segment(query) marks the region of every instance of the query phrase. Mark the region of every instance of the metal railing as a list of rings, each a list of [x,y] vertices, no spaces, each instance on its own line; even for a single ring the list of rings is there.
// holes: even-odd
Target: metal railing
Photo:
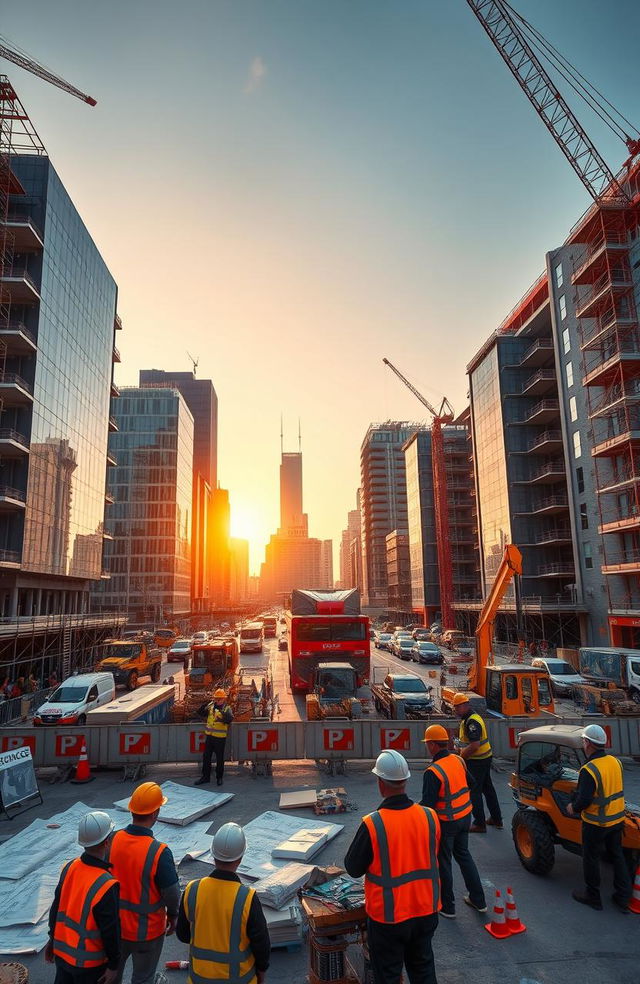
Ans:
[[[559,400],[548,400],[542,400],[535,404],[523,418],[523,422],[529,421],[540,412],[546,410],[551,410],[559,412]]]
[[[582,272],[584,267],[590,262],[592,258],[602,250],[614,246],[627,246],[627,238],[626,233],[622,233],[611,230],[607,230],[603,235],[599,235],[596,239],[586,245],[573,263],[573,275],[574,280]]]
[[[549,496],[544,498],[533,504],[532,511],[538,511],[546,508],[550,508],[556,506],[568,506],[568,496],[564,495],[558,495],[554,496]]]
[[[9,280],[23,280],[31,286],[37,294],[38,288],[36,282],[26,268],[18,269],[11,268],[11,269],[3,271],[2,275],[2,279]]]
[[[7,333],[14,333],[19,332],[31,341],[35,346],[37,343],[36,338],[32,331],[26,327],[22,322],[10,322],[0,330],[0,338]]]
[[[534,542],[537,544],[549,543],[559,539],[571,539],[572,535],[571,528],[567,526],[568,527],[558,527],[551,530],[544,531],[535,535]]]
[[[533,344],[526,349],[520,360],[520,365],[523,365],[531,355],[538,351],[553,352],[553,342],[542,339],[537,339]]]
[[[531,451],[545,443],[562,441],[562,432],[559,430],[548,430],[537,436],[529,445],[527,450]]]
[[[38,708],[44,704],[52,692],[53,688],[45,688],[32,693],[27,693],[20,696],[3,700],[0,704],[0,727],[3,727],[14,722],[25,718],[34,713]]]
[[[540,369],[530,376],[523,385],[522,390],[523,393],[537,382],[550,381],[556,381],[556,373],[554,369]]]
[[[0,565],[4,563],[7,564],[19,564],[21,561],[21,554],[18,552],[4,549],[0,549]]]
[[[31,226],[41,240],[44,238],[41,229],[29,214],[21,214],[20,211],[16,211],[12,210],[7,217],[7,224],[23,224]]]
[[[575,573],[575,568],[573,562],[568,561],[566,562],[557,562],[541,565],[538,566],[537,571],[538,575],[562,575],[573,576]]]
[[[0,428],[0,440],[12,440],[24,446],[28,446],[28,441],[24,435],[10,428]]]
[[[555,462],[548,462],[540,466],[539,468],[532,470],[529,481],[545,476],[543,475],[555,475],[562,476],[566,474],[564,462],[560,461]]]
[[[579,319],[582,315],[581,312],[594,300],[601,294],[609,288],[617,286],[631,286],[633,282],[630,270],[618,268],[610,273],[607,271],[598,278],[578,299],[576,303],[576,315]]]
[[[0,498],[7,498],[17,500],[21,502],[26,502],[26,492],[7,486],[0,486]]]
[[[122,330],[123,324],[122,326],[122,321],[119,315],[116,313],[114,317],[114,323],[116,330]]]
[[[33,391],[31,385],[24,380],[21,376],[16,373],[10,372],[0,372],[0,384],[11,385],[17,385],[31,395]]]

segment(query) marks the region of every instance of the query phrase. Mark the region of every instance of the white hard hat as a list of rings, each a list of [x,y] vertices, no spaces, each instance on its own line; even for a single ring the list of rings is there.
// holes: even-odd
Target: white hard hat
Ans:
[[[381,779],[392,782],[400,782],[408,779],[411,776],[406,759],[397,751],[392,749],[388,750],[384,750],[380,753],[372,770],[372,773]]]
[[[587,726],[581,734],[581,737],[585,738],[595,745],[606,746],[607,742],[607,736],[605,731],[601,726],[594,724]]]
[[[95,811],[87,814],[80,820],[78,830],[78,843],[84,847],[92,847],[100,844],[107,839],[114,829],[114,825],[111,819],[107,813],[100,811]]]
[[[225,862],[232,862],[238,860],[244,855],[246,848],[246,840],[243,828],[234,822],[228,822],[221,827],[216,833],[213,839],[212,852],[215,859]]]

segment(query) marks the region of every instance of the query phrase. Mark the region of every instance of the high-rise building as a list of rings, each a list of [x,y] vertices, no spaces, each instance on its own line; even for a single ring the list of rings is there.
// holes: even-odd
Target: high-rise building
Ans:
[[[283,452],[281,456],[280,473],[280,530],[290,534],[308,536],[308,518],[303,512],[302,457],[301,452],[289,453]]]
[[[212,491],[217,488],[217,450],[218,402],[213,383],[210,379],[197,379],[194,372],[172,372],[154,369],[139,371],[139,383],[141,387],[168,387],[177,389],[182,395],[194,419],[194,443],[193,454],[194,468],[191,546],[192,569],[192,603],[194,610],[206,610],[213,601],[221,601],[211,583],[214,579],[218,585],[225,579],[222,572],[210,569],[209,558],[220,556],[220,545],[209,543],[211,526],[210,517]]]
[[[321,540],[320,561],[320,577],[319,588],[334,589],[333,576],[333,542],[331,539]]]
[[[353,540],[357,540],[359,545],[361,532],[360,519],[360,511],[359,507],[348,512],[347,525],[346,529],[342,531],[340,546],[339,560],[340,568],[340,587],[344,589],[356,587],[360,587],[360,584],[356,583],[356,573],[352,570],[351,553]]]
[[[113,385],[113,361],[119,358],[115,345],[117,286],[7,78],[0,78],[3,155],[11,135],[5,124],[10,118],[17,149],[6,157],[0,172],[0,454],[2,474],[0,489],[0,617],[9,620],[50,616],[45,645],[42,622],[21,626],[30,638],[17,649],[7,630],[0,651],[0,661],[10,673],[22,671],[21,660],[42,676],[54,664],[60,670],[69,669],[71,647],[80,645],[75,628],[81,624],[96,629],[81,642],[89,654],[103,624],[109,633],[117,623],[111,617],[90,615],[90,588],[101,580],[110,397]]]
[[[178,390],[167,388],[125,387],[111,405],[117,429],[110,437],[110,452],[117,463],[109,472],[109,492],[114,502],[106,525],[112,539],[106,546],[111,579],[102,588],[102,604],[128,613],[133,621],[140,623],[159,623],[191,612],[191,520],[193,472],[193,418],[185,400]]]
[[[412,609],[410,557],[408,530],[393,530],[386,538],[388,594],[388,611],[394,619],[404,620],[411,615]]]
[[[249,540],[231,537],[230,542],[230,599],[232,603],[245,602],[249,596]]]
[[[415,433],[404,446],[406,470],[408,526],[410,550],[410,575],[413,610],[427,626],[441,617],[440,571],[436,532],[432,448],[432,432],[430,428]],[[473,469],[470,459],[471,448],[468,410],[454,424],[442,427],[442,435],[447,485],[448,520],[449,527],[448,558],[451,565],[454,604],[461,602],[477,602],[481,599]]]
[[[423,425],[415,423],[388,421],[381,424],[371,424],[362,443],[360,455],[361,475],[361,514],[362,528],[363,606],[373,610],[384,611],[388,606],[386,536],[396,528],[407,529],[407,506],[404,453],[402,447],[416,430],[422,429]]]
[[[210,597],[212,602],[218,605],[228,603],[230,595],[230,565],[231,561],[230,544],[230,509],[229,492],[225,489],[217,488],[212,491],[209,518],[209,530],[208,541],[210,580]]]

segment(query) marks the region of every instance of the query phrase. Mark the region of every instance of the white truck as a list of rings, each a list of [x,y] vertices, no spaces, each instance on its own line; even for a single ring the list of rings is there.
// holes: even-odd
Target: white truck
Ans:
[[[626,692],[630,700],[640,705],[640,650],[611,647],[584,647],[579,649],[580,671],[586,682],[598,684],[614,683],[618,687]]]

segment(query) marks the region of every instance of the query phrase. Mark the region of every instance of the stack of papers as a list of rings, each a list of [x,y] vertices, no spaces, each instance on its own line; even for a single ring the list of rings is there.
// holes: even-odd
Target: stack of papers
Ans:
[[[288,944],[300,942],[302,934],[301,926],[302,922],[300,908],[296,905],[292,905],[279,911],[265,907],[264,912],[268,927],[272,947],[282,946]]]
[[[256,890],[261,903],[274,909],[281,909],[289,904],[299,890],[307,881],[314,868],[306,864],[290,863],[254,883],[252,887]]]
[[[316,854],[327,842],[327,835],[326,831],[303,829],[295,832],[292,836],[275,847],[272,851],[272,857],[290,859],[306,862]]]
[[[162,822],[183,826],[189,824],[233,799],[233,793],[218,793],[200,788],[188,787],[167,780],[160,787],[168,802],[161,808],[159,818]],[[119,810],[128,811],[129,797],[113,803]]]

